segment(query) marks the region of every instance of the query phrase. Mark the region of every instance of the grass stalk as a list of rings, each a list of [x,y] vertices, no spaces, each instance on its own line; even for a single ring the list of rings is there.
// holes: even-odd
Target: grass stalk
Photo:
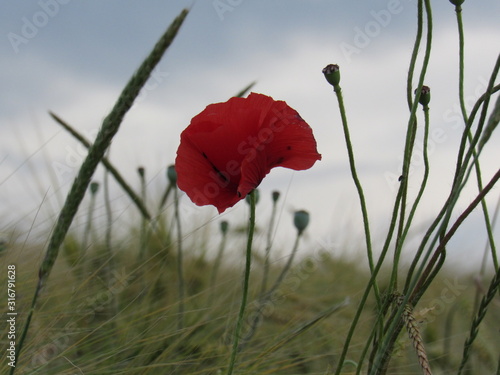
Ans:
[[[219,269],[221,264],[227,241],[228,225],[229,225],[227,221],[222,221],[220,225],[220,230],[222,235],[217,254],[214,263],[210,284],[210,297],[209,302],[213,300],[215,291],[215,287]]]
[[[256,313],[253,318],[248,332],[243,339],[240,348],[245,347],[250,341],[255,334],[257,330],[259,324],[262,318],[264,308],[268,302],[272,300],[276,292],[282,283],[290,269],[297,251],[299,242],[303,232],[299,231],[297,234],[293,248],[291,253],[286,263],[281,272],[270,289],[262,293],[257,303]]]
[[[178,315],[178,329],[181,330],[184,328],[185,298],[185,286],[183,257],[182,236],[182,232],[180,216],[179,207],[179,199],[178,188],[174,185],[174,214],[176,223],[177,235],[177,262],[178,284],[178,294],[179,298]]]
[[[112,247],[112,235],[113,213],[111,207],[111,202],[109,184],[109,176],[110,172],[107,170],[104,171],[103,186],[104,204],[105,208],[107,225],[106,224],[105,243],[106,250],[108,254],[110,262],[110,269],[111,271],[115,268],[112,265],[113,254]]]
[[[260,353],[259,354],[254,361],[255,362],[259,361],[260,359],[268,357],[271,354],[284,346],[290,342],[322,320],[328,317],[335,312],[339,311],[340,309],[349,305],[350,301],[347,296],[343,301],[334,305],[330,307],[324,311],[318,314],[312,319],[302,324],[298,327],[285,334],[283,338],[278,341],[271,347]],[[351,361],[344,361],[347,363],[354,363]]]
[[[480,325],[485,316],[488,309],[489,305],[498,291],[500,286],[500,267],[496,272],[490,284],[488,291],[482,299],[478,310],[471,326],[468,338],[465,340],[462,358],[457,375],[461,375],[464,369],[470,354],[471,348],[473,343],[477,336],[479,332]]]
[[[107,224],[106,224],[104,249],[105,253],[105,259],[107,260],[107,264],[105,267],[105,278],[108,291],[113,287],[112,275],[115,270],[115,263],[112,242],[112,233],[113,215],[111,207],[111,202],[109,184],[109,178],[110,172],[105,169],[103,179],[103,193]],[[114,292],[111,296],[111,300],[109,304],[109,314],[110,318],[116,316],[118,309],[118,295]],[[116,322],[113,322],[111,328],[114,332],[116,328]]]
[[[95,207],[96,195],[98,187],[98,183],[94,182],[90,184],[90,200],[88,209],[87,214],[86,223],[83,235],[81,257],[84,257],[87,250],[88,244],[90,240],[90,237],[92,229],[93,215]]]
[[[298,231],[293,247],[292,251],[286,263],[281,272],[275,281],[275,282],[268,292],[268,294],[272,294],[273,293],[279,288],[290,269],[298,249],[299,242],[303,232],[299,231]]]
[[[139,252],[138,257],[139,263],[143,261],[145,256],[147,244],[147,221],[143,216],[141,219],[139,241]],[[140,181],[141,193],[141,198],[142,202],[146,203],[147,199],[147,194],[145,174],[145,168],[140,166],[137,170],[139,177]]]
[[[263,275],[261,289],[261,294],[264,294],[267,288],[267,284],[269,272],[270,262],[270,253],[272,245],[272,237],[274,229],[277,210],[277,201],[279,197],[279,192],[273,192],[273,201],[272,211],[269,224],[266,241],[265,256],[264,260]]]
[[[28,314],[16,350],[15,361],[17,364],[34,313],[37,301],[43,286],[48,278],[55,262],[62,244],[97,166],[102,159],[113,138],[118,131],[125,115],[132,106],[141,89],[147,81],[151,73],[175,37],[188,13],[188,10],[184,9],[158,41],[154,48],[127,84],[110,113],[105,119],[93,145],[89,149],[88,153],[68,194],[53,231],[47,247],[46,254],[39,269],[39,277]],[[14,374],[16,367],[11,367],[10,374]]]
[[[239,347],[239,341],[243,324],[246,307],[247,303],[251,265],[252,255],[252,246],[255,227],[255,218],[256,196],[256,190],[254,190],[249,194],[250,198],[250,213],[246,251],[245,267],[243,281],[242,294],[241,303],[233,338],[233,344],[228,367],[227,375],[232,375]]]
[[[159,217],[164,207],[172,190],[173,186],[172,184],[168,184],[162,196],[158,209],[158,214],[157,216]]]
[[[233,96],[236,97],[243,97],[247,92],[251,90],[253,86],[258,82],[254,81],[253,81]]]
[[[133,190],[130,186],[124,179],[116,168],[114,167],[106,156],[104,156],[101,161],[104,166],[113,176],[119,185],[123,188],[126,193],[137,207],[142,216],[146,218],[147,220],[151,220],[151,216],[141,199]],[[86,147],[89,148],[91,147],[91,143],[83,136],[67,123],[54,113],[49,112],[50,116],[60,125],[65,129]]]

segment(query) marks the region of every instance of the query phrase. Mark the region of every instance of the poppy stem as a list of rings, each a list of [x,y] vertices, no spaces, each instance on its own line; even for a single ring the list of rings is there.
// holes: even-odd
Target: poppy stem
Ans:
[[[248,297],[248,292],[252,254],[252,245],[255,226],[255,214],[256,198],[255,189],[249,194],[250,200],[250,214],[248,236],[246,252],[246,263],[244,272],[243,287],[241,303],[234,335],[232,351],[229,364],[227,375],[231,375],[232,374],[238,351],[239,343],[247,301]]]
[[[459,39],[459,96],[461,112],[465,125],[468,123],[468,116],[465,103],[464,86],[464,60],[465,40],[463,26],[461,5],[456,5],[455,9],[457,20]],[[488,208],[484,199],[481,203],[483,212],[488,239],[494,266],[497,270],[499,267],[496,248],[492,227],[492,223],[489,215]],[[478,152],[473,148],[474,166],[476,170],[476,176],[478,189],[480,192],[483,188],[481,169],[478,157],[477,158],[479,152],[480,154],[482,146],[480,141]],[[470,144],[473,139],[470,129],[469,130],[467,136]]]
[[[346,145],[348,153],[351,173],[352,177],[358,193],[362,214],[364,227],[368,261],[369,261],[370,272],[374,273],[374,265],[372,248],[370,231],[368,213],[363,189],[357,174],[354,154],[348,126],[345,108],[341,88],[339,84],[334,85],[334,90],[336,94],[339,106],[342,122]],[[380,300],[378,287],[376,283],[374,283],[374,289],[377,302],[380,306]]]
[[[376,266],[374,265],[372,249],[368,215],[363,189],[358,177],[356,169],[354,154],[350,137],[345,108],[341,88],[338,82],[334,85],[334,90],[338,101],[349,159],[351,174],[358,193],[362,213],[367,251],[367,255],[369,264],[371,277],[352,323],[344,345],[335,375],[339,375],[342,369],[353,334],[362,311],[363,311],[368,295],[372,287],[373,287],[376,300],[379,307],[381,306],[380,294],[376,278],[380,269],[383,259],[384,252],[379,259]],[[381,330],[381,322],[377,322],[378,329]]]

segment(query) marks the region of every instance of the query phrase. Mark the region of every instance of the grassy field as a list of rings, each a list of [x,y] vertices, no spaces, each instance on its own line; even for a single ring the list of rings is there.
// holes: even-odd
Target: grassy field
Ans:
[[[41,302],[33,319],[23,356],[18,366],[19,373],[70,374],[219,374],[226,367],[241,291],[241,265],[223,261],[213,282],[215,260],[185,244],[185,261],[184,272],[186,292],[184,326],[179,327],[178,275],[176,268],[176,244],[168,230],[164,229],[155,234],[151,234],[144,245],[134,236],[114,242],[111,250],[102,243],[91,243],[83,259],[77,260],[82,251],[81,241],[70,235],[65,242],[62,255],[56,264],[52,276],[42,291]],[[267,303],[254,335],[244,346],[236,369],[240,374],[325,374],[333,372],[351,321],[368,278],[367,266],[360,266],[351,261],[333,258],[323,249],[308,249],[311,255],[295,262],[271,301]],[[460,362],[464,341],[468,333],[475,299],[487,286],[485,281],[475,283],[472,276],[444,272],[434,282],[414,312],[434,374],[452,374]],[[469,361],[474,374],[494,373],[500,346],[498,331],[499,304],[497,299],[484,320]],[[37,281],[32,272],[39,267],[38,258],[44,247],[40,244],[28,249],[15,246],[6,248],[2,260],[3,264],[15,264],[17,269],[17,311],[28,311],[30,304],[30,293]],[[420,370],[416,355],[407,334],[402,333],[397,340],[387,374],[418,374]],[[372,297],[367,304],[349,352],[349,359],[357,362],[376,319],[377,305]],[[256,249],[252,273],[247,323],[249,328],[252,317],[257,310],[264,266],[262,249]],[[234,246],[242,248],[241,234],[229,230],[227,251],[234,251]],[[284,267],[283,262],[271,264],[269,280],[271,284]],[[355,366],[346,364],[343,374],[354,373]],[[145,260],[138,259],[138,250],[145,245]],[[388,280],[380,281],[382,293]],[[7,283],[4,272],[1,282]]]

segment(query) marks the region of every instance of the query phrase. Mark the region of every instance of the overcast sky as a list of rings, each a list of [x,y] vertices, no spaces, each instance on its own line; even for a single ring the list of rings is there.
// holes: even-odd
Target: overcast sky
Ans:
[[[265,227],[270,210],[270,191],[277,189],[282,192],[280,232],[291,233],[293,210],[308,209],[312,216],[307,240],[310,246],[323,246],[338,253],[363,245],[358,200],[351,178],[336,99],[320,70],[331,62],[341,66],[343,91],[360,178],[364,186],[376,241],[383,237],[395,194],[394,178],[399,176],[405,130],[408,119],[405,90],[407,69],[416,31],[416,0],[352,1],[293,0],[137,1],[99,1],[41,0],[37,2],[3,2],[0,6],[1,55],[0,68],[1,95],[0,100],[0,232],[25,231],[30,222],[43,229],[52,222],[84,156],[82,148],[47,115],[52,110],[91,140],[125,84],[173,18],[185,7],[192,8],[181,30],[113,141],[110,159],[134,187],[138,188],[136,168],[145,165],[151,199],[159,195],[165,183],[164,168],[174,161],[180,133],[209,103],[224,101],[251,82],[258,81],[252,90],[283,100],[299,112],[313,128],[323,160],[307,171],[273,170],[261,185],[260,221]],[[426,83],[431,87],[431,180],[423,207],[416,215],[424,227],[443,203],[449,188],[462,124],[458,120],[458,39],[454,8],[447,0],[433,1],[434,31],[433,50]],[[499,0],[482,0],[480,6],[466,0],[463,15],[466,33],[466,95],[470,104],[483,92],[500,47]],[[469,251],[481,253],[484,240],[479,214],[472,218],[455,245],[457,258]],[[183,196],[184,215],[203,222],[220,220],[214,207],[197,208]],[[498,133],[485,151],[483,165],[485,182],[498,167]],[[245,203],[239,203],[225,218],[244,223]],[[115,186],[115,209],[122,214],[129,202]],[[417,159],[411,193],[417,190],[422,167]],[[497,188],[489,199],[492,210],[499,196]],[[462,206],[477,193],[471,188]],[[125,213],[122,220],[131,220],[132,214]],[[101,169],[94,178],[102,181]]]

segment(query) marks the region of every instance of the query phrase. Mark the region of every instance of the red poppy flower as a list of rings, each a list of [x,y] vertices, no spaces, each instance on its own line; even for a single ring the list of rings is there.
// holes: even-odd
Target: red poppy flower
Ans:
[[[296,111],[288,106],[284,101],[275,101],[270,97],[260,94],[251,93],[247,98],[231,98],[228,102],[212,104],[192,119],[190,125],[182,132],[175,165],[178,187],[185,192],[196,205],[214,205],[220,213],[231,207],[259,185],[272,168],[280,166],[296,170],[309,169],[321,156],[317,151],[312,130]]]

